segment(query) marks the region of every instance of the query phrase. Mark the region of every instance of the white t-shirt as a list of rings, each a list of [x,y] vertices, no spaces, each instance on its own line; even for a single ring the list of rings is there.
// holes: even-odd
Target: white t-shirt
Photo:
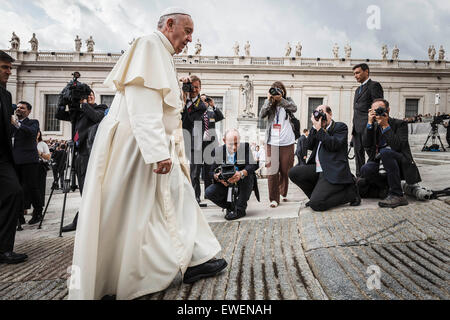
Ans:
[[[289,146],[295,144],[295,135],[293,131],[292,126],[284,108],[277,107],[277,112],[275,117],[271,125],[271,134],[270,141],[267,143],[273,146]]]
[[[37,148],[39,153],[50,154],[50,151],[48,145],[44,142],[42,141],[37,144]]]

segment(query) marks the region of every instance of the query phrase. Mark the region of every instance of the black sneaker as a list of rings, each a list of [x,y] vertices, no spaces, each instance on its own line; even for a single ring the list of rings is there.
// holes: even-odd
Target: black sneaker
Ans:
[[[216,275],[222,271],[228,266],[227,262],[223,259],[213,259],[203,264],[195,267],[188,268],[184,276],[183,282],[186,284],[192,284],[204,278],[212,277]]]
[[[12,252],[9,252],[5,253],[0,253],[0,265],[1,263],[8,264],[17,264],[25,262],[28,258],[29,257],[25,254],[19,254]]]
[[[40,223],[42,219],[42,215],[36,215],[34,216],[33,216],[31,220],[27,223],[30,225],[34,225]]]
[[[231,221],[237,220],[242,218],[246,216],[246,214],[245,210],[242,210],[238,209],[235,211],[227,211],[227,215],[225,217],[226,220]]]
[[[378,203],[381,208],[391,208],[393,209],[402,206],[406,206],[409,204],[408,201],[405,196],[401,196],[403,197],[393,195],[389,195],[386,199]]]

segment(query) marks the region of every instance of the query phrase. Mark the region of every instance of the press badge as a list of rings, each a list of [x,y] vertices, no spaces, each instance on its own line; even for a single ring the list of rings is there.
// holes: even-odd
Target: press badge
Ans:
[[[282,125],[280,124],[273,124],[273,130],[274,135],[280,136],[281,131],[282,127]]]

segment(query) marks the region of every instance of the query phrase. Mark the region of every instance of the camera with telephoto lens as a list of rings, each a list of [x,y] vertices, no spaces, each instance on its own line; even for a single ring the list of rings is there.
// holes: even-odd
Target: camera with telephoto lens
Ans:
[[[233,177],[236,173],[236,169],[234,165],[221,165],[220,167],[215,170],[215,174],[219,174],[218,179],[221,181],[226,181],[226,182]]]
[[[64,108],[69,105],[69,109],[78,109],[82,100],[88,99],[89,95],[91,94],[92,90],[88,85],[80,82],[78,80],[81,76],[79,72],[74,72],[72,75],[74,79],[70,81],[62,91],[59,96],[58,101],[58,108]]]
[[[317,110],[313,112],[313,115],[316,121],[327,121],[327,116],[322,110],[318,111]]]
[[[402,182],[402,188],[405,194],[413,197],[420,201],[424,201],[431,200],[433,197],[433,191],[426,188],[422,187],[418,184],[413,185],[409,185],[405,182]]]
[[[274,87],[272,87],[269,91],[270,95],[273,96],[279,96],[283,95],[283,91],[281,89]]]
[[[192,82],[185,82],[187,83],[183,83],[182,90],[183,92],[187,93],[191,93],[195,90],[194,89]]]
[[[380,107],[379,108],[375,110],[376,117],[377,116],[381,116],[379,117],[385,116],[387,112],[386,108]]]

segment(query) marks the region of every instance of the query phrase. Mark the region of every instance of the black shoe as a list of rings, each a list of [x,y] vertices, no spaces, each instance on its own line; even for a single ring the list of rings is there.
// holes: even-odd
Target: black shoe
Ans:
[[[310,207],[310,201],[308,201],[305,205],[306,208]]]
[[[356,184],[353,186],[354,194],[355,194],[353,200],[350,201],[350,206],[355,207],[360,206],[361,204],[361,198],[359,193],[359,189],[357,185]]]
[[[34,225],[40,223],[43,217],[39,214],[40,215],[34,215],[30,221],[27,223],[30,225]]]
[[[237,220],[246,216],[246,214],[245,210],[242,210],[238,209],[235,211],[228,211],[227,209],[227,214],[225,217],[226,220],[230,221]]]
[[[0,265],[1,263],[10,264],[17,264],[25,262],[28,258],[29,257],[25,254],[17,254],[13,252],[9,252],[5,253],[0,253]]]
[[[186,284],[192,284],[204,278],[212,277],[216,275],[222,271],[228,266],[227,262],[223,259],[213,259],[201,265],[194,267],[188,268],[184,276],[183,282]]]
[[[17,232],[18,230],[19,232],[25,230],[23,229],[21,224],[18,224],[17,228]]]
[[[108,295],[104,296],[101,300],[102,301],[116,301],[117,299],[116,295]]]
[[[76,231],[78,218],[78,213],[77,213],[72,223],[62,228],[62,232],[64,233]]]

